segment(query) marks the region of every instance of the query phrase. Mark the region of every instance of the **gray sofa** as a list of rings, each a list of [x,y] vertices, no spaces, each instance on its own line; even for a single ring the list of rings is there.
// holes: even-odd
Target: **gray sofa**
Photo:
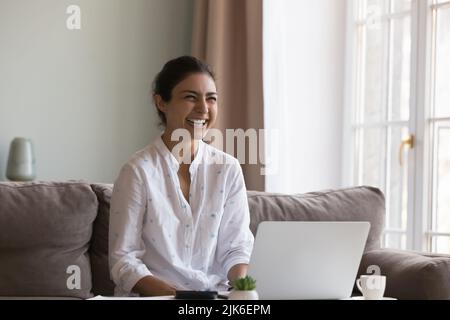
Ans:
[[[0,182],[0,297],[53,297],[85,299],[97,295],[112,295],[114,286],[109,277],[108,264],[108,231],[109,207],[112,185],[71,181],[73,182],[40,182],[24,183]],[[369,265],[379,265],[381,273],[387,276],[386,296],[402,299],[450,299],[450,256],[426,254],[396,250],[380,249],[380,237],[384,225],[385,207],[384,196],[378,189],[370,187],[356,187],[295,195],[288,195],[249,191],[248,198],[251,215],[251,229],[255,234],[259,222],[266,220],[335,221],[370,221],[371,228],[358,274],[364,274]]]

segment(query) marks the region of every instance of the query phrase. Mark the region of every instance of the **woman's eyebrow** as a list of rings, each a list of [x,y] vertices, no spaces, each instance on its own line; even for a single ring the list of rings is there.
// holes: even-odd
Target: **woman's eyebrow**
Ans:
[[[201,94],[195,91],[191,90],[185,90],[180,93],[189,93],[197,95],[201,95]],[[210,92],[206,93],[206,96],[217,95],[217,93],[215,92]]]

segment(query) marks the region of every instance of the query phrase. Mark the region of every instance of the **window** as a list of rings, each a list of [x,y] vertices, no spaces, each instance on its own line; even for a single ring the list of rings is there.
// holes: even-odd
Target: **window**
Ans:
[[[386,226],[382,241],[386,247],[450,253],[450,1],[436,0],[349,0],[349,51],[347,57],[347,103],[348,125],[346,129],[347,153],[344,160],[347,183],[378,186],[386,195]]]
[[[437,0],[431,6],[431,46],[430,50],[431,70],[431,93],[430,97],[431,111],[431,117],[429,118],[431,159],[430,174],[430,193],[431,197],[430,202],[430,208],[431,212],[430,221],[430,228],[428,240],[428,245],[432,251],[441,252],[450,252],[450,1]]]

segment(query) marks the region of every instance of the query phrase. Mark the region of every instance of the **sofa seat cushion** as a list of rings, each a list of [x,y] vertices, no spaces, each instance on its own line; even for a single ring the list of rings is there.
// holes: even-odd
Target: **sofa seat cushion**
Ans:
[[[371,226],[365,249],[365,252],[380,248],[380,237],[384,226],[385,212],[385,201],[383,193],[377,188],[362,186],[341,189],[290,195],[264,192],[248,191],[248,198],[251,217],[251,230],[255,235],[259,223],[263,221],[366,221],[370,222]]]
[[[367,274],[367,268],[372,265],[379,266],[381,274],[386,276],[386,285],[385,296],[401,299],[450,299],[450,256],[446,255],[428,254],[416,252],[390,249],[380,249],[365,253],[362,260],[358,274]]]
[[[92,231],[93,222],[97,213],[97,197],[88,184],[82,183],[33,182],[29,183],[1,182],[0,187],[0,296],[14,296],[67,297],[88,298],[92,296],[91,291],[92,284],[91,271],[88,252]]]

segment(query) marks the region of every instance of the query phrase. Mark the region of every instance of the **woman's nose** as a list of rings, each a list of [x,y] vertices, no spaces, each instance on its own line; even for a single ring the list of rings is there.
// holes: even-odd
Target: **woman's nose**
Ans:
[[[208,113],[208,105],[206,100],[204,99],[200,99],[196,107],[197,111],[200,113]]]

